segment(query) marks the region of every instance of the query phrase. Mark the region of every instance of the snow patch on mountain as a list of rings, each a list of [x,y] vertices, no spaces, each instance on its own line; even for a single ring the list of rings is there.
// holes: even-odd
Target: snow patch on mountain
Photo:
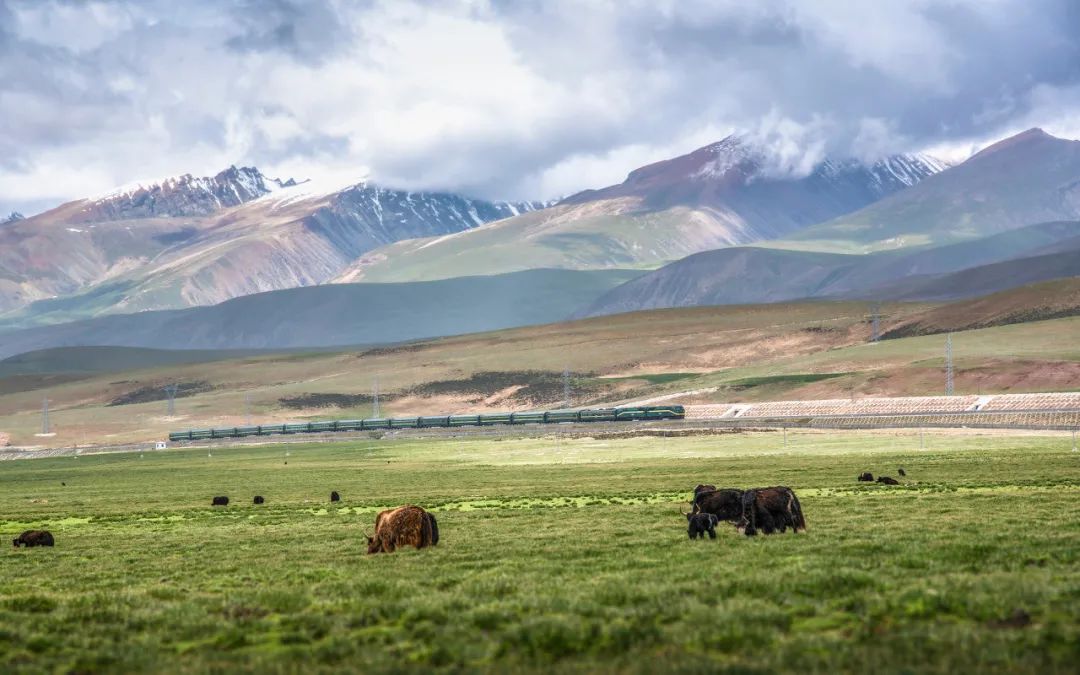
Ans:
[[[737,136],[733,135],[700,150],[711,157],[689,177],[697,179],[715,179],[723,177],[732,169],[750,164],[756,169],[760,166],[763,158],[761,151],[746,143]]]

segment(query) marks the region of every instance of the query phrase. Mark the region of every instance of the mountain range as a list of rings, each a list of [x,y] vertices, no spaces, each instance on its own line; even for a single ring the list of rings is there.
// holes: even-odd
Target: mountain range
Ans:
[[[456,232],[543,206],[537,203],[486,202],[449,194],[388,190],[366,182],[339,185],[269,179],[253,168],[231,168],[209,178],[180,177],[155,184],[124,189],[99,197],[71,202],[36,216],[0,225],[0,313],[0,324],[35,325],[107,314],[214,304],[246,294],[325,283],[341,273],[355,258],[369,250],[400,239]]]
[[[1034,129],[997,143],[954,166],[925,155],[897,155],[866,164],[847,158],[828,158],[803,176],[773,170],[766,151],[739,135],[633,171],[619,184],[575,194],[556,203],[484,201],[450,193],[398,191],[364,181],[324,182],[271,179],[252,167],[232,167],[210,177],[184,176],[135,185],[71,202],[32,217],[0,220],[0,356],[53,346],[108,345],[197,349],[257,349],[380,343],[660,307],[771,302],[809,298],[952,300],[1080,273],[1080,144]]]
[[[409,281],[445,278],[474,273],[501,273],[535,266],[591,269],[610,267],[654,267],[701,251],[777,238],[856,210],[909,187],[945,169],[949,165],[926,155],[897,155],[867,166],[854,160],[827,159],[806,176],[775,175],[769,172],[765,150],[738,136],[731,136],[683,156],[636,169],[619,185],[578,193],[545,210],[506,219],[456,235],[422,240],[404,240],[364,255],[340,278],[344,281]]]

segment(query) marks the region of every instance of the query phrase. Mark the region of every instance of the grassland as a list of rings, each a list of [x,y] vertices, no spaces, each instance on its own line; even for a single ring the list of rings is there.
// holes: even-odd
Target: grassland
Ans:
[[[654,672],[1072,672],[1080,655],[1080,466],[1066,436],[929,434],[926,451],[911,434],[803,434],[748,434],[670,439],[549,439],[363,443],[289,448],[274,447],[92,456],[6,463],[0,474],[0,512],[6,537],[28,527],[48,527],[58,538],[55,549],[3,550],[0,582],[0,671],[267,672],[415,671]],[[746,539],[725,525],[717,541],[689,542],[678,510],[701,481],[734,486],[786,483],[799,492],[811,528],[804,534]],[[438,514],[443,541],[433,549],[367,557],[362,534],[380,507],[405,502],[422,503]],[[857,472],[893,473],[900,464],[909,474],[900,488],[854,483]],[[224,510],[208,506],[216,493],[235,500]],[[344,496],[340,506],[327,503],[332,488]],[[268,498],[264,507],[250,505],[254,493]]]

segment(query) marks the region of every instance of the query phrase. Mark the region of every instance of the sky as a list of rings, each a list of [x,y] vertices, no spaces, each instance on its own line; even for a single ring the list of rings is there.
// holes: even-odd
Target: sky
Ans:
[[[124,184],[180,174],[211,175],[232,164],[254,166],[278,178],[368,178],[389,187],[454,191],[490,199],[545,199],[619,182],[636,166],[685,153],[737,131],[763,145],[776,173],[803,174],[827,154],[871,160],[895,152],[930,150],[953,161],[994,140],[1035,125],[1068,138],[1080,138],[1080,4],[1074,0],[756,0],[445,0],[440,2],[315,0],[118,0],[112,1],[0,0],[0,215],[15,209],[27,214]]]

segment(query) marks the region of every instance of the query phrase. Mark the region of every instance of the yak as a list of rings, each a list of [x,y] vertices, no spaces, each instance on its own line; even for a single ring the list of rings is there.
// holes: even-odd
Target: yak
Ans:
[[[53,536],[50,532],[42,530],[26,530],[18,537],[13,540],[13,545],[16,549],[21,545],[26,547],[43,546],[51,547],[55,545]]]
[[[688,535],[691,540],[698,538],[704,539],[705,534],[708,533],[710,539],[716,539],[716,535],[715,528],[719,521],[716,515],[709,513],[702,512],[698,513],[685,513],[688,523]]]
[[[874,478],[871,472],[862,472],[857,478],[858,481],[863,482],[873,482]]]
[[[885,476],[879,476],[876,482],[889,485],[899,485],[899,482],[895,479],[891,477]]]
[[[407,505],[380,512],[376,519],[374,536],[367,536],[369,554],[384,552],[389,553],[403,546],[413,546],[418,549],[437,544],[439,539],[437,522],[434,516],[418,506]]]
[[[212,500],[212,506],[227,506],[229,503],[229,498],[226,496],[215,496]]]
[[[330,495],[330,501],[333,502],[339,502],[340,500],[340,496],[338,492],[336,491],[332,491]]]
[[[794,492],[786,485],[746,490],[742,496],[742,513],[736,527],[747,536],[755,536],[759,530],[766,534],[771,534],[777,531],[784,533],[789,526],[795,532],[806,529],[806,522],[799,502]]]
[[[260,495],[255,495],[253,501],[254,505],[259,505],[264,504],[264,497]]]
[[[742,491],[737,489],[726,488],[702,493],[695,496],[693,513],[707,513],[716,516],[719,521],[737,521],[742,514]]]
[[[898,473],[901,477],[905,477],[906,473],[902,466],[898,468]]]

